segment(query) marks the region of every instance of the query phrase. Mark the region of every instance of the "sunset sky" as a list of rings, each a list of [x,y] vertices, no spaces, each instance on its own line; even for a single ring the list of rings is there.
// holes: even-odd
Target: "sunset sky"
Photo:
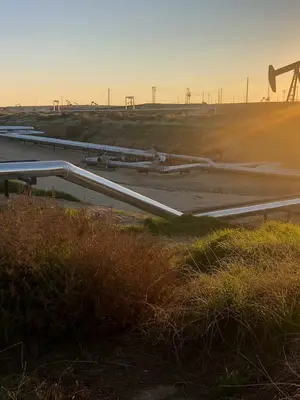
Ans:
[[[217,100],[218,88],[223,88],[223,98],[224,102],[244,101],[247,75],[250,79],[250,101],[258,101],[267,94],[267,70],[270,63],[276,68],[300,60],[299,33],[300,0],[92,0],[9,0],[1,2],[0,24],[1,36],[1,105],[36,105],[51,104],[53,99],[66,99],[84,104],[94,101],[105,104],[107,95],[107,88],[111,87],[112,103],[123,104],[125,95],[135,95],[137,103],[151,102],[151,86],[157,86],[157,102],[177,102],[178,97],[183,103],[185,90],[188,86],[192,93],[192,102],[200,102],[204,91],[206,98],[209,91],[213,100]],[[291,75],[278,78],[278,98],[282,101],[282,90],[288,89]],[[277,93],[271,99],[277,100]]]

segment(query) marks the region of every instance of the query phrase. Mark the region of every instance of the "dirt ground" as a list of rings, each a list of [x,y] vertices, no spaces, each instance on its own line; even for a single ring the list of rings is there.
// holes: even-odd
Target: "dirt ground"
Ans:
[[[65,399],[92,400],[194,400],[202,399],[216,400],[217,388],[212,387],[218,380],[219,374],[223,374],[225,369],[221,366],[212,376],[205,372],[206,368],[201,362],[185,363],[185,368],[175,361],[175,354],[160,355],[159,350],[128,336],[123,338],[106,340],[102,339],[96,346],[94,341],[91,345],[73,344],[62,346],[58,344],[53,352],[45,352],[38,345],[24,351],[22,344],[18,344],[1,352],[0,357],[0,399],[40,399],[45,398],[51,400]],[[44,398],[40,392],[39,397],[35,396],[36,387],[41,389],[46,386],[46,381],[51,389]],[[27,371],[23,370],[25,363]],[[13,392],[15,396],[8,396]],[[11,360],[17,361],[14,365]],[[13,391],[20,386],[19,390]]]

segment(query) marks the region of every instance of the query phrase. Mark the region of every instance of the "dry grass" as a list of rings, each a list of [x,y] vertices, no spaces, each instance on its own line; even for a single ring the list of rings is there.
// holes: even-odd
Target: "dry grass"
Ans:
[[[119,230],[117,226],[106,221],[93,219],[83,211],[70,213],[49,203],[34,207],[26,200],[10,206],[0,216],[0,282],[0,323],[1,331],[9,341],[17,333],[38,334],[46,331],[48,336],[76,330],[82,333],[91,331],[104,332],[109,329],[110,333],[132,327],[152,317],[153,305],[161,307],[171,291],[175,281],[175,274],[171,268],[171,254],[154,239]]]
[[[68,399],[85,400],[90,399],[92,394],[91,390],[87,387],[78,383],[70,387],[66,387],[62,382],[51,383],[53,382],[21,374],[12,377],[0,379],[1,386],[0,387],[0,400],[18,400],[22,399],[39,400],[64,400]]]

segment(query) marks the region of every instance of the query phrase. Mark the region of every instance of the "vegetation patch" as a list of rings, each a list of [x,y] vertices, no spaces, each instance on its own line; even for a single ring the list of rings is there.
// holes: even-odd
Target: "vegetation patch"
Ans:
[[[0,216],[0,283],[0,333],[10,342],[15,334],[38,335],[47,332],[47,337],[58,336],[64,333],[77,331],[82,334],[86,332],[108,332],[112,334],[142,323],[153,317],[153,306],[162,307],[172,290],[175,280],[175,274],[171,267],[171,254],[152,238],[120,231],[116,225],[108,224],[106,220],[96,219],[81,211],[74,214],[52,205],[32,206],[26,202],[8,206]]]
[[[300,272],[299,263],[295,262],[291,264],[273,260],[272,268],[261,268],[256,264],[230,264],[212,274],[201,273],[191,274],[187,277],[187,284],[176,291],[177,303],[172,304],[172,309],[167,313],[166,326],[176,326],[180,335],[180,340],[194,346],[198,343],[209,345],[212,349],[222,345],[224,349],[246,352],[254,346],[255,351],[265,356],[270,350],[274,353],[281,352],[282,348],[278,344],[285,340],[288,335],[298,334],[300,326]]]
[[[189,251],[188,264],[205,271],[214,271],[229,263],[248,264],[259,269],[268,267],[272,268],[274,261],[293,262],[300,259],[300,226],[292,223],[269,222],[254,230],[238,229],[226,229],[218,231],[196,241]]]
[[[58,338],[66,343],[75,338],[81,338],[81,344],[93,333],[98,344],[125,334],[131,347],[138,337],[139,350],[128,351],[132,357],[143,352],[147,343],[159,345],[161,356],[167,353],[174,365],[173,353],[179,358],[185,371],[191,361],[203,388],[204,384],[214,388],[218,398],[269,387],[270,381],[287,382],[286,390],[272,386],[272,393],[297,394],[298,388],[291,383],[298,373],[296,362],[299,352],[296,345],[300,338],[300,226],[283,223],[268,223],[255,230],[229,228],[218,230],[196,241],[189,249],[189,262],[183,266],[182,257],[175,257],[167,242],[145,232],[137,234],[120,228],[114,220],[89,214],[83,210],[73,212],[48,203],[38,206],[28,201],[9,204],[0,214],[0,336],[2,348],[21,341],[25,343],[33,341],[47,347],[50,341]],[[17,393],[31,392],[44,398],[49,393],[65,393],[66,388],[62,379],[57,386],[47,382],[37,390],[32,377]],[[188,233],[188,222],[195,237],[200,234],[193,225],[194,220],[184,216],[179,232]],[[89,380],[87,385],[82,386],[83,399],[96,398]],[[131,363],[120,359],[119,349],[117,363],[133,377]],[[74,382],[78,382],[77,367],[73,365]],[[0,395],[6,385],[0,375]],[[99,369],[101,377],[108,366]],[[145,370],[144,363],[134,367]],[[161,228],[162,220],[155,220]],[[172,229],[178,228],[178,219]],[[171,231],[169,225],[164,234]],[[110,370],[107,376],[114,376]]]
[[[148,218],[143,221],[144,228],[151,233],[157,235],[176,236],[202,236],[207,234],[213,231],[223,229],[230,227],[230,224],[215,218],[207,217],[196,217],[189,215],[182,215],[184,216],[169,218],[168,220],[160,218]]]
[[[22,194],[28,193],[29,194],[33,196],[40,197],[49,197],[74,202],[80,202],[80,200],[74,196],[70,194],[61,191],[53,190],[47,190],[31,187],[32,188],[29,187],[25,184],[20,181],[8,181],[8,189],[9,193]],[[0,193],[4,193],[5,192],[4,181],[0,182]]]

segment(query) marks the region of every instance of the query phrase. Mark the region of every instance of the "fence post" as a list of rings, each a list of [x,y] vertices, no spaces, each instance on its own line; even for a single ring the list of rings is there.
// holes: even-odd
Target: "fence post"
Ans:
[[[9,195],[8,180],[4,180],[4,193],[5,197],[7,197],[8,199]]]
[[[264,213],[264,221],[265,223],[268,219],[268,214],[266,213]]]

